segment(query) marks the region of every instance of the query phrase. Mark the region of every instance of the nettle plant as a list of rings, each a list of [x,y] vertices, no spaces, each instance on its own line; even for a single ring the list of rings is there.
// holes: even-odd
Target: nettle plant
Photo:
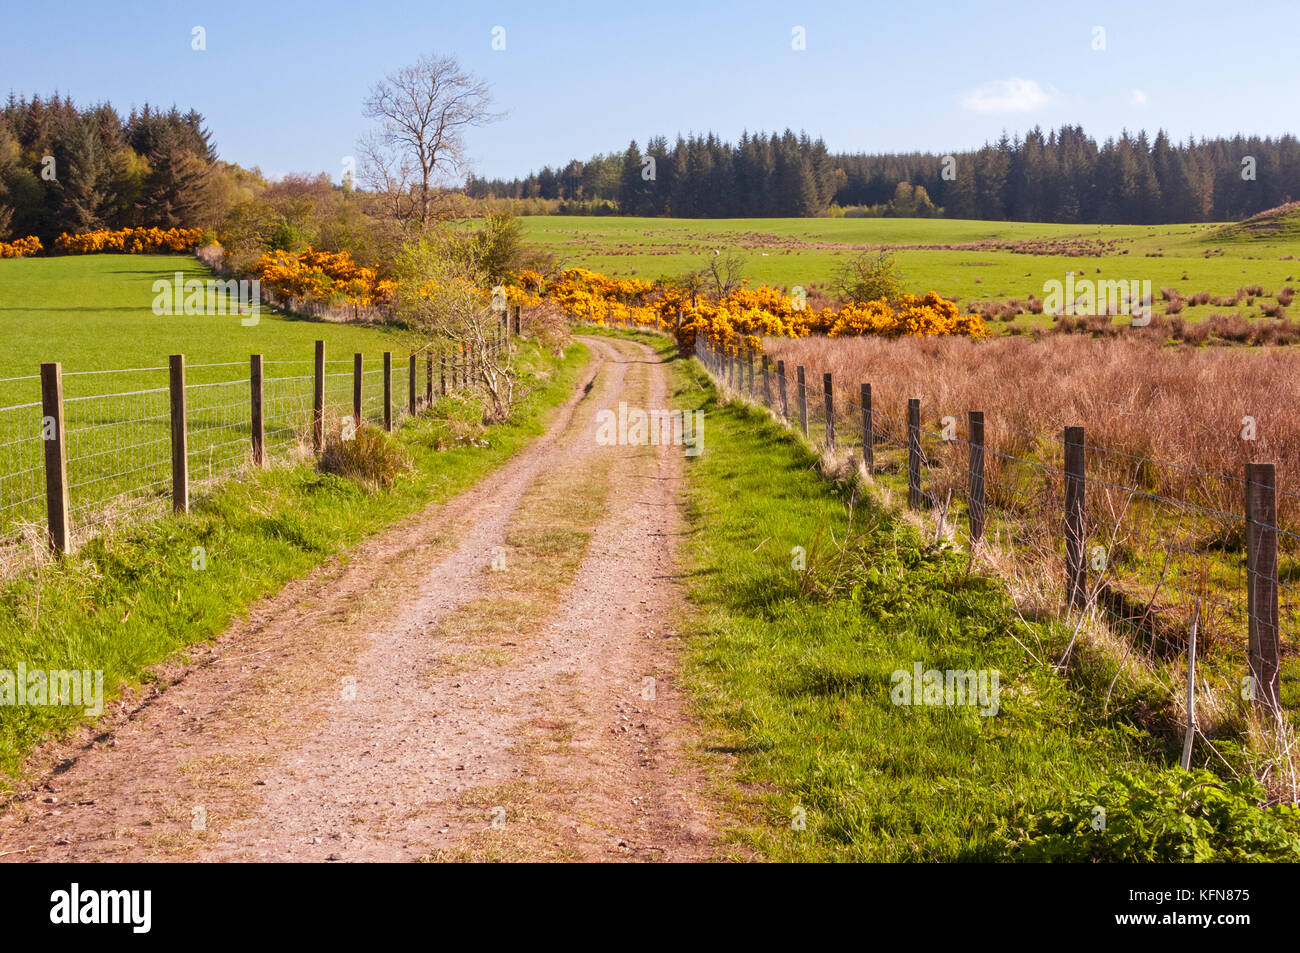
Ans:
[[[1300,861],[1300,810],[1290,804],[1267,807],[1264,788],[1251,778],[1226,781],[1204,770],[1186,772],[1169,768],[1149,779],[1123,773],[1071,798],[1063,808],[1043,811],[1032,819],[1014,854],[1018,860],[1037,861],[1197,862]]]

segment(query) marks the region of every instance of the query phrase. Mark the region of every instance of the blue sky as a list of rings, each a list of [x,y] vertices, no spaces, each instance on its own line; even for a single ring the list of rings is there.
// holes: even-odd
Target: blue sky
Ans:
[[[730,140],[746,129],[802,129],[824,138],[832,151],[954,151],[1032,127],[1079,123],[1099,139],[1135,128],[1165,128],[1174,136],[1293,132],[1298,83],[1282,41],[1295,17],[1294,3],[1161,2],[1157,3],[739,2],[506,3],[376,2],[129,2],[8,3],[0,23],[0,92],[70,94],[80,104],[109,100],[123,112],[144,102],[197,108],[207,119],[222,157],[273,174],[327,171],[336,181],[366,124],[360,106],[369,87],[384,74],[431,52],[451,55],[490,84],[503,120],[469,134],[476,173],[504,177],[626,146],[628,140],[711,129]],[[206,29],[206,51],[190,49],[193,26]],[[492,50],[492,30],[505,28],[505,51]],[[802,26],[807,49],[793,50],[794,28]],[[1104,49],[1094,49],[1097,27],[1104,28]]]

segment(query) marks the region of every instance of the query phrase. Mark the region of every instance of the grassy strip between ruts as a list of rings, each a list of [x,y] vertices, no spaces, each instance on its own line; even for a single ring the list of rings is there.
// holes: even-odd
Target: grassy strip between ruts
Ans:
[[[437,400],[428,414],[403,426],[392,438],[412,463],[387,490],[369,490],[353,480],[322,473],[310,464],[249,471],[193,502],[191,514],[128,527],[88,543],[74,555],[4,585],[0,592],[0,670],[103,670],[106,701],[120,684],[148,680],[147,668],[176,650],[218,635],[236,614],[369,535],[469,487],[544,431],[555,409],[571,395],[589,355],[585,347],[575,344],[559,362],[526,341],[520,357],[526,385],[534,388],[510,421],[483,429],[479,403],[455,395]],[[12,777],[31,748],[48,735],[73,727],[83,718],[83,708],[31,705],[0,708],[0,771]]]
[[[1144,731],[1132,716],[1142,708],[1141,685],[1120,685],[1106,713],[1104,683],[1057,675],[1034,659],[1058,656],[1071,634],[1057,621],[1021,621],[1002,585],[971,572],[965,556],[926,540],[900,517],[863,498],[850,508],[851,489],[819,478],[817,456],[764,412],[736,404],[720,404],[696,362],[678,359],[675,402],[707,412],[705,452],[690,461],[684,575],[692,605],[684,614],[683,631],[690,641],[684,670],[709,747],[735,752],[738,786],[726,785],[736,823],[730,835],[762,856],[777,860],[936,861],[1030,858],[1196,859],[1293,856],[1300,842],[1293,816],[1276,821],[1234,794],[1229,808],[1210,817],[1169,772],[1171,740]],[[923,670],[998,672],[997,714],[981,715],[981,705],[894,704],[894,672],[912,673],[918,663]],[[1241,847],[1261,824],[1268,829],[1269,850]],[[1093,803],[1114,811],[1112,827],[1096,831]],[[1152,814],[1144,819],[1126,812],[1135,789]],[[1125,776],[1120,787],[1097,793],[1092,786]],[[806,570],[795,570],[795,546],[806,551]],[[1066,813],[1043,816],[1069,803]]]

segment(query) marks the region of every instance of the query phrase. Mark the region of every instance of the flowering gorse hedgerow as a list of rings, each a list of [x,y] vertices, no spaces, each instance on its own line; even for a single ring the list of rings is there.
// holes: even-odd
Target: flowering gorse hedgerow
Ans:
[[[376,269],[358,266],[348,252],[317,251],[309,247],[298,253],[279,250],[264,254],[255,267],[256,277],[260,279],[263,288],[278,297],[302,302],[339,303],[368,308],[391,302],[397,286],[396,281],[380,278]]]
[[[545,282],[534,272],[517,275],[526,292],[556,302],[572,319],[600,324],[626,323],[676,334],[680,347],[689,349],[701,333],[715,346],[759,348],[762,336],[801,337],[819,333],[832,337],[866,335],[887,336],[963,335],[974,338],[990,336],[983,318],[975,314],[961,314],[956,304],[932,291],[922,295],[903,295],[896,301],[851,302],[839,308],[809,308],[798,298],[773,287],[744,285],[719,298],[693,295],[679,288],[638,279],[616,279],[578,267],[564,270],[556,280]]]
[[[35,255],[43,251],[42,242],[35,236],[29,236],[24,238],[16,239],[11,243],[0,242],[0,258],[16,258]]]
[[[163,251],[180,252],[191,250],[201,243],[204,231],[199,228],[173,228],[164,230],[154,227],[144,228],[126,228],[114,231],[102,229],[78,235],[63,233],[55,241],[56,250],[71,254],[88,254],[105,252],[139,254]]]
[[[496,289],[468,288],[486,304],[535,308],[552,301],[572,320],[600,324],[625,324],[672,333],[682,349],[690,349],[701,334],[715,347],[760,349],[762,337],[909,336],[952,335],[981,338],[990,334],[981,315],[960,313],[956,304],[938,294],[904,295],[894,301],[850,302],[838,308],[808,308],[799,298],[773,287],[743,285],[720,297],[691,293],[675,285],[630,278],[614,278],[583,268],[568,268],[551,280],[531,269],[516,274],[512,283]],[[357,265],[348,252],[319,251],[310,247],[298,253],[280,250],[264,253],[253,269],[266,293],[288,301],[376,308],[394,304],[399,282],[381,276],[378,270]],[[61,234],[55,247],[67,253],[185,251],[201,243],[202,229],[127,228],[116,231],[100,230],[80,235]],[[40,254],[40,240],[31,237],[0,245],[0,258]],[[428,298],[440,289],[429,281],[418,292]]]

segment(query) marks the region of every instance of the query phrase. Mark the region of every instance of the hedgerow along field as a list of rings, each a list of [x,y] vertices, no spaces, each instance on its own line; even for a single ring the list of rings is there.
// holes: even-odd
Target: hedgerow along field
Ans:
[[[1176,289],[1188,297],[1199,292],[1226,297],[1242,286],[1261,285],[1271,295],[1289,284],[1300,285],[1300,213],[1292,211],[1254,223],[1141,226],[1119,225],[1090,226],[938,219],[846,218],[698,220],[567,216],[538,216],[522,218],[527,240],[554,255],[562,267],[581,266],[617,277],[660,278],[699,269],[715,251],[738,247],[748,258],[745,274],[753,284],[809,287],[828,284],[843,261],[867,248],[887,247],[894,250],[909,292],[937,291],[962,303],[1044,296],[1044,283],[1073,271],[1080,279],[1149,280],[1157,302],[1162,288]],[[1194,323],[1218,312],[1239,310],[1249,319],[1263,316],[1258,306],[1271,298],[1246,306],[1190,305],[1181,315]],[[1051,317],[1040,314],[1021,317],[1026,326],[1051,326]]]

